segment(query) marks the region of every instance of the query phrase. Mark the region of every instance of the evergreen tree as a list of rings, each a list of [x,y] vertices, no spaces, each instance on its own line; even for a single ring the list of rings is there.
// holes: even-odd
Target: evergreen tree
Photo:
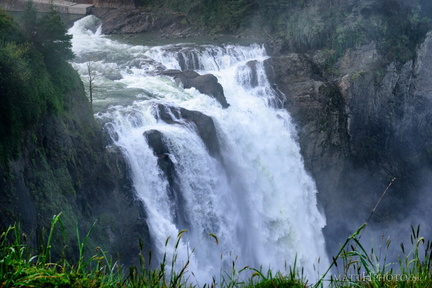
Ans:
[[[31,40],[37,37],[37,12],[35,7],[33,3],[33,1],[29,0],[26,4],[25,9],[24,9],[22,18],[23,22],[23,30],[27,38]]]
[[[54,60],[59,58],[59,57],[65,60],[69,60],[73,58],[73,53],[71,49],[72,45],[71,42],[72,36],[67,34],[67,31],[63,22],[62,21],[60,16],[53,5],[51,5],[50,10],[46,15],[41,18],[37,18],[37,12],[32,1],[28,1],[23,16],[23,29],[25,34],[29,41],[33,42],[38,50],[43,54],[46,60],[50,59]]]

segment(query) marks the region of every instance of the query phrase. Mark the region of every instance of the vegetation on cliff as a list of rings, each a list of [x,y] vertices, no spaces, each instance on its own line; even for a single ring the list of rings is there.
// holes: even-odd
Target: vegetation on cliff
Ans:
[[[64,76],[72,74],[66,61],[74,56],[71,50],[71,36],[67,35],[64,27],[58,14],[53,10],[41,18],[36,17],[36,11],[32,5],[29,1],[24,16],[25,22],[22,30],[4,10],[0,10],[0,88],[2,92],[0,111],[0,163],[5,163],[19,154],[19,149],[23,141],[24,131],[36,123],[44,116],[58,113],[65,109],[67,101],[63,98],[78,81],[72,81],[69,75],[65,80]]]
[[[189,22],[214,33],[236,33],[276,39],[284,41],[284,48],[296,52],[301,52],[314,49],[326,49],[335,52],[334,57],[339,56],[348,48],[376,41],[379,50],[385,58],[391,61],[395,59],[405,61],[413,57],[415,47],[423,40],[426,33],[431,27],[432,8],[428,1],[386,0],[373,1],[319,0],[270,0],[266,1],[252,0],[222,0],[218,1],[198,0],[167,0],[163,1],[147,0],[139,0],[138,4],[156,11],[162,9],[169,9],[182,13]]]

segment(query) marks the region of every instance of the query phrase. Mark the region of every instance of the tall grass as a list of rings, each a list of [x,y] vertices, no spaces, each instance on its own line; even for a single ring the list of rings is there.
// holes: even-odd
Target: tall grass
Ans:
[[[329,276],[330,278],[323,276],[314,287],[319,287],[323,282],[328,281],[330,287],[432,287],[431,261],[432,259],[432,243],[420,236],[420,226],[411,227],[411,248],[407,251],[403,243],[400,244],[401,251],[396,262],[388,262],[388,253],[391,243],[391,238],[386,238],[383,252],[381,248],[378,251],[373,248],[368,252],[361,243],[359,236],[366,226],[366,224],[360,227],[355,233],[348,238],[337,255],[333,260],[331,266],[336,266],[341,265],[341,272],[336,275]]]
[[[133,288],[150,287],[199,287],[194,281],[195,275],[189,269],[189,260],[179,266],[177,255],[179,244],[186,230],[180,231],[174,244],[174,251],[171,257],[164,254],[161,262],[154,268],[151,263],[152,259],[151,251],[144,258],[143,243],[139,241],[140,251],[138,256],[139,265],[126,268],[113,261],[100,247],[96,247],[95,254],[87,259],[84,255],[85,246],[96,223],[82,239],[77,228],[76,234],[79,256],[75,264],[64,258],[53,261],[51,253],[54,228],[59,225],[63,234],[65,230],[59,214],[53,217],[48,235],[37,248],[31,247],[27,240],[28,236],[22,232],[19,224],[10,227],[0,235],[0,288],[15,287],[129,287]],[[420,236],[420,227],[411,227],[411,236],[410,247],[400,244],[401,253],[396,261],[388,262],[388,254],[391,243],[391,238],[385,239],[384,245],[377,250],[373,248],[368,252],[360,240],[360,236],[368,224],[364,224],[347,238],[328,268],[315,283],[309,283],[303,274],[303,268],[298,266],[297,257],[286,272],[258,269],[248,266],[238,269],[234,260],[230,271],[221,271],[218,280],[214,277],[201,287],[219,287],[227,288],[242,287],[258,287],[262,288],[279,287],[337,287],[432,287],[431,267],[432,263],[432,243]],[[209,235],[218,243],[218,238],[213,234]],[[195,252],[193,248],[188,257]],[[165,244],[168,248],[169,237]]]
[[[27,240],[27,235],[22,232],[19,225],[10,226],[7,230],[2,233],[0,237],[0,287],[4,288],[9,287],[117,287],[121,278],[118,270],[110,269],[110,261],[102,261],[107,258],[102,250],[98,249],[97,253],[88,260],[84,261],[83,252],[85,244],[90,234],[88,233],[83,241],[79,243],[79,258],[76,264],[71,264],[64,258],[54,262],[51,257],[53,233],[56,226],[60,224],[62,233],[64,233],[64,229],[60,214],[53,217],[47,239],[43,234],[41,245],[37,248],[31,247]],[[80,241],[78,232],[76,238]],[[88,265],[91,261],[95,265]]]

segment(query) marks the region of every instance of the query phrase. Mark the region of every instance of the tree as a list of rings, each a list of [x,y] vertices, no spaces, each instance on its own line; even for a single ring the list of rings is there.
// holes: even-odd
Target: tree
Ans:
[[[41,18],[37,18],[37,12],[32,1],[31,0],[27,2],[23,15],[23,30],[29,41],[33,42],[37,49],[43,54],[46,59],[52,59],[54,62],[59,57],[65,60],[71,60],[74,56],[72,50],[71,51],[72,46],[71,42],[72,36],[68,34],[59,14],[55,9],[54,5],[51,5],[50,10],[46,15]]]
[[[41,52],[45,55],[55,54],[55,56],[60,56],[63,60],[68,60],[73,59],[74,55],[71,49],[72,47],[71,38],[72,40],[72,35],[67,34],[67,30],[64,25],[60,17],[59,13],[55,10],[53,5],[52,5],[49,12],[43,17],[38,21],[38,35],[37,39],[40,46],[41,45],[42,50]]]
[[[23,24],[23,29],[26,36],[29,40],[33,41],[33,38],[36,37],[37,33],[37,11],[33,3],[33,1],[29,0],[26,4],[25,8],[23,12],[22,20]]]
[[[88,61],[90,62],[87,62],[88,81],[89,89],[89,98],[91,106],[92,106],[93,100],[93,96],[94,82],[96,75],[96,73],[92,61]]]

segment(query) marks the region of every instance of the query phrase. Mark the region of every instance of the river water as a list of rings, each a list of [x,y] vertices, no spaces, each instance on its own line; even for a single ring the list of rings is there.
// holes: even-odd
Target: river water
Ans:
[[[154,252],[159,260],[165,255],[170,259],[175,255],[177,268],[189,261],[189,271],[199,283],[210,283],[213,277],[232,272],[233,261],[238,270],[247,265],[259,269],[285,272],[297,260],[297,267],[304,267],[305,276],[316,281],[316,267],[322,264],[321,273],[328,265],[322,231],[326,218],[317,210],[316,189],[314,181],[305,171],[293,123],[286,110],[278,108],[278,99],[266,76],[263,63],[268,57],[263,46],[256,44],[244,46],[238,45],[171,44],[160,46],[151,46],[123,43],[101,34],[99,20],[92,15],[77,21],[69,31],[73,36],[73,50],[76,56],[72,63],[82,77],[84,83],[88,83],[88,62],[95,82],[93,106],[97,117],[111,136],[113,144],[120,148],[129,165],[136,196],[143,203]],[[219,102],[193,88],[185,89],[173,79],[159,73],[167,69],[181,69],[193,69],[200,74],[210,73],[216,76],[230,106],[224,110]],[[181,116],[180,108],[190,111],[197,111],[211,118],[219,150],[211,152],[193,120]],[[159,131],[165,151],[162,156],[157,154],[147,140],[148,131]],[[161,167],[160,160],[163,155],[172,167],[170,174]],[[186,230],[177,244],[175,239],[181,230]],[[160,115],[162,110],[171,116],[169,120]]]

